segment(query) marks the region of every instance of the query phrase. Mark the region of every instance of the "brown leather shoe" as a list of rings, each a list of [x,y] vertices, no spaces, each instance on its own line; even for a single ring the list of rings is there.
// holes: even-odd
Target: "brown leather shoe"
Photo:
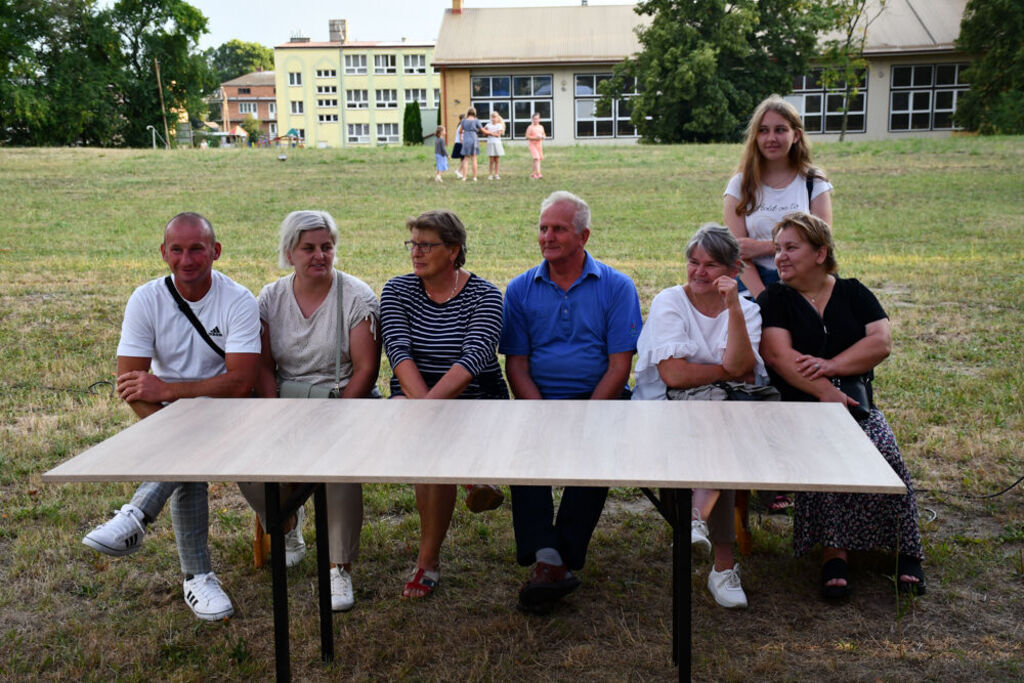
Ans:
[[[504,496],[500,489],[492,485],[474,485],[467,488],[466,505],[469,510],[476,513],[492,510],[500,507],[504,500]]]
[[[553,603],[572,592],[581,585],[581,580],[570,573],[564,564],[557,566],[542,562],[538,562],[532,567],[527,581],[519,591],[519,605],[525,609],[532,611],[543,611],[551,607]]]

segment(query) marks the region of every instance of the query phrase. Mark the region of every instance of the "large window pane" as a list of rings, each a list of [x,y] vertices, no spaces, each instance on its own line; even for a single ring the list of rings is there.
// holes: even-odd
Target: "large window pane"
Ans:
[[[552,94],[552,78],[549,76],[538,76],[534,78],[534,88],[533,95],[541,97],[550,97]]]
[[[575,90],[575,94],[578,96],[586,96],[595,94],[594,77],[587,75],[578,75],[574,78],[576,83]]]
[[[912,85],[912,68],[907,66],[900,66],[892,68],[892,87],[908,87]]]
[[[933,70],[932,66],[929,65],[925,66],[915,66],[914,71],[913,84],[915,87],[928,86],[932,86],[932,74]]]
[[[475,77],[472,80],[472,95],[474,98],[481,97],[487,97],[491,95],[491,78]]]
[[[516,97],[527,97],[533,94],[532,89],[532,82],[531,77],[526,76],[526,77],[517,76],[513,78],[513,92]]]
[[[491,86],[492,96],[499,97],[508,97],[511,95],[510,82],[511,81],[510,77],[493,77],[491,80]]]
[[[931,114],[926,112],[924,113],[915,113],[911,115],[911,128],[915,130],[929,130]]]
[[[935,85],[952,85],[956,83],[956,65],[950,64],[936,66],[936,72]]]

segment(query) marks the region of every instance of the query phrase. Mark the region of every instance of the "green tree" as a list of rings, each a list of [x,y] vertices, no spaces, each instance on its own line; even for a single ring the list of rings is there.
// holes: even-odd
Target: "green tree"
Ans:
[[[958,125],[987,134],[1024,134],[1024,4],[1017,0],[969,0],[962,19],[959,36],[956,42],[958,49],[979,56],[964,74],[971,88],[959,97],[954,118]]]
[[[145,146],[149,141],[148,124],[162,130],[165,118],[162,113],[154,60],[159,62],[168,127],[173,127],[174,111],[187,111],[194,120],[200,119],[207,109],[202,95],[215,85],[215,79],[204,57],[197,49],[198,39],[206,32],[207,19],[200,11],[182,0],[119,0],[113,7],[100,14],[121,36],[121,46],[125,75],[121,111],[124,118],[123,137],[128,146]]]
[[[216,83],[219,84],[252,72],[270,70],[274,69],[274,55],[272,49],[256,43],[232,39],[216,48],[212,48],[206,51],[205,56],[215,76]]]
[[[239,125],[248,135],[248,139],[250,143],[256,143],[262,134],[261,127],[261,123],[259,119],[250,114],[248,114]]]
[[[414,101],[407,104],[404,111],[403,128],[403,143],[406,145],[423,145],[422,122],[420,107],[418,102]]]
[[[646,141],[670,143],[689,141],[703,142],[739,139],[747,118],[759,101],[773,92],[789,92],[793,75],[806,72],[809,56],[815,54],[816,33],[829,27],[829,15],[821,11],[817,2],[803,0],[643,0],[637,4],[636,13],[654,17],[649,25],[637,30],[643,51],[615,66],[612,78],[600,86],[601,106],[606,112],[611,102],[635,82],[639,94],[630,99],[633,123]]]
[[[820,4],[823,12],[831,14],[830,20],[839,28],[836,36],[823,41],[821,83],[826,90],[843,91],[842,119],[840,134],[840,141],[844,140],[847,129],[849,111],[854,100],[860,93],[868,65],[863,55],[868,30],[871,24],[884,12],[887,0],[876,0],[875,9],[869,7],[870,0],[826,0]]]
[[[0,141],[11,143],[23,142],[30,132],[45,121],[49,108],[37,85],[42,70],[41,57],[38,48],[45,37],[52,9],[45,0],[13,0],[0,4]]]

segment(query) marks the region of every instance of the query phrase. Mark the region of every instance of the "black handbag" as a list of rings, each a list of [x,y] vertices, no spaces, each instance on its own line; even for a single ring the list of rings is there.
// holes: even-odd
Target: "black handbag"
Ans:
[[[851,414],[857,421],[863,421],[869,417],[872,406],[871,374],[836,377],[829,378],[833,385],[848,396],[858,402],[858,406],[847,406]]]

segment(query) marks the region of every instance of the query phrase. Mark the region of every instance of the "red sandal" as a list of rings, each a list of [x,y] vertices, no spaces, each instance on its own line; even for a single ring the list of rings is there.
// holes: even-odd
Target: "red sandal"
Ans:
[[[412,599],[418,599],[425,598],[431,595],[437,587],[439,582],[439,571],[430,571],[417,567],[412,579],[406,583],[402,595],[403,598]],[[409,594],[412,591],[420,591],[422,595],[415,596]]]

